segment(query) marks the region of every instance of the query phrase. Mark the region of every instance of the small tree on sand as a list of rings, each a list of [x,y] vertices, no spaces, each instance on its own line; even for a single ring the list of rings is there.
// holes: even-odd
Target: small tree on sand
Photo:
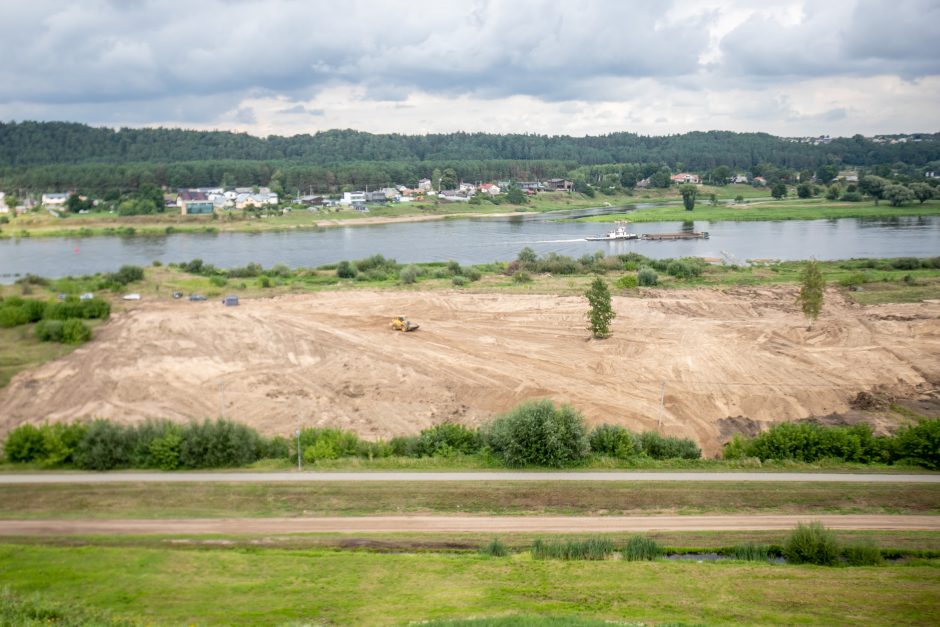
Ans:
[[[797,301],[801,306],[803,312],[810,322],[810,329],[820,313],[823,305],[825,284],[817,263],[814,259],[805,264],[801,276],[801,286]]]
[[[610,292],[604,280],[599,275],[594,280],[585,295],[591,308],[587,314],[589,321],[589,327],[594,338],[603,338],[610,335],[610,323],[616,315],[612,308]]]

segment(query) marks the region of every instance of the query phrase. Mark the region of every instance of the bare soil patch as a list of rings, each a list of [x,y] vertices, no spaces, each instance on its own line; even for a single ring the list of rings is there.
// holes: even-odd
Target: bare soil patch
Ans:
[[[568,296],[395,291],[343,291],[242,301],[240,307],[226,308],[217,303],[142,302],[98,330],[95,340],[67,356],[17,376],[0,394],[0,434],[25,421],[60,420],[97,416],[132,422],[158,416],[181,421],[224,414],[268,433],[288,434],[300,424],[344,427],[370,439],[411,433],[447,419],[475,425],[527,399],[547,397],[579,407],[591,423],[607,422],[696,439],[712,454],[730,430],[726,418],[738,415],[762,424],[846,412],[859,392],[872,390],[904,398],[935,393],[940,376],[940,303],[893,304],[861,307],[830,291],[823,315],[811,330],[794,304],[794,288],[738,288],[654,292],[646,298],[614,297],[613,337],[600,341],[587,339],[584,298]],[[388,321],[402,313],[421,325],[421,331],[406,334],[390,331]],[[897,419],[885,417],[881,428]]]

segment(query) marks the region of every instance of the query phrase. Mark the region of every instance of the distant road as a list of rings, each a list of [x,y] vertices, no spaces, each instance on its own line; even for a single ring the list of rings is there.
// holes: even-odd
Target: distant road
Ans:
[[[838,482],[865,483],[940,483],[940,473],[924,474],[880,474],[764,472],[515,472],[508,471],[488,472],[363,472],[119,472],[97,473],[78,472],[68,473],[0,473],[0,484],[95,484],[136,482],[155,483],[181,482],[218,483],[250,482],[255,483],[282,482],[432,482],[541,481],[634,482]]]
[[[441,533],[512,533],[553,533],[680,531],[734,531],[789,530],[799,522],[818,520],[831,529],[850,530],[917,530],[940,531],[940,516],[850,515],[811,514],[807,515],[625,516],[395,516],[298,518],[119,520],[0,520],[0,536],[94,535],[213,534],[279,534],[302,533],[392,533],[396,532]]]

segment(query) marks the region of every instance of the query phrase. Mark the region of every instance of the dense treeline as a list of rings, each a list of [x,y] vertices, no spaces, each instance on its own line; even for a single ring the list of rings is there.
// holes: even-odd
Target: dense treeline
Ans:
[[[877,143],[859,136],[837,139],[825,146],[793,142],[763,133],[708,131],[656,137],[625,133],[580,137],[510,134],[464,133],[422,135],[372,134],[349,130],[331,130],[309,135],[256,137],[241,133],[171,129],[110,129],[63,122],[0,123],[0,176],[5,184],[31,189],[73,186],[90,189],[135,188],[134,176],[146,178],[150,184],[177,186],[218,185],[227,172],[241,185],[267,184],[276,169],[283,171],[285,187],[300,189],[311,187],[325,189],[338,180],[348,184],[381,186],[393,182],[407,182],[430,176],[434,168],[454,167],[464,180],[561,176],[579,165],[652,163],[703,172],[721,166],[747,171],[761,162],[796,170],[813,169],[829,163],[863,166],[895,163],[920,167],[940,159],[940,134],[922,136],[924,141],[893,144]]]

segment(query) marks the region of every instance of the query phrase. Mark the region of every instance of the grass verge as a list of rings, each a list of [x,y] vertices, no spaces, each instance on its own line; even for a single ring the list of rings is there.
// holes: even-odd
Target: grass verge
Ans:
[[[65,485],[0,485],[0,519],[96,518],[183,518],[330,516],[355,516],[379,514],[583,515],[678,514],[726,513],[940,514],[940,484],[747,483],[719,482],[658,483],[640,482],[414,482],[369,483],[339,482],[305,484],[283,483],[226,483]]]
[[[526,615],[641,622],[870,624],[931,623],[935,613],[940,571],[931,561],[896,567],[822,568],[733,562],[709,564],[669,562],[579,561],[534,560],[524,555],[502,560],[474,554],[383,554],[316,549],[295,551],[235,549],[210,551],[182,548],[168,549],[0,545],[0,586],[7,586],[16,594],[42,593],[48,599],[80,599],[89,612],[110,612],[116,619],[132,619],[151,624],[276,624],[295,623],[364,624],[399,624],[411,621]],[[825,594],[805,594],[809,590],[825,590]]]

